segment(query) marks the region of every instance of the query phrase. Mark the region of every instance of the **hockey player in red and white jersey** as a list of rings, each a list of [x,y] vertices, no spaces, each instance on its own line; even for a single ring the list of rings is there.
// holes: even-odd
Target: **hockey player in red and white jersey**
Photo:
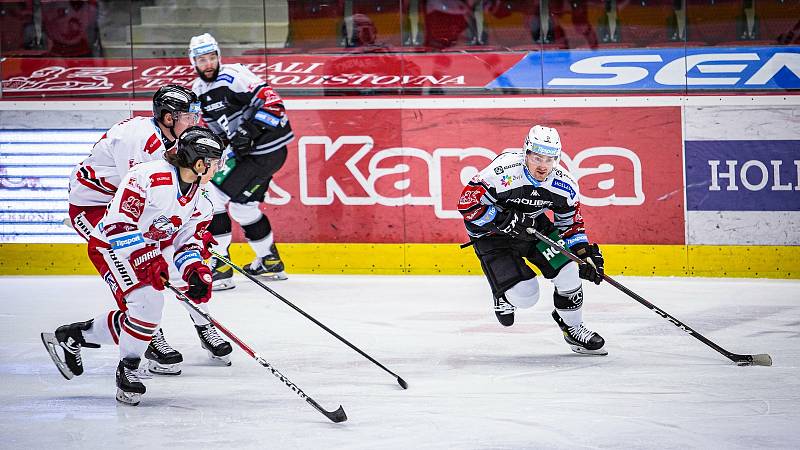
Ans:
[[[206,303],[211,297],[212,272],[204,263],[205,244],[202,237],[214,209],[204,187],[219,167],[224,144],[209,130],[201,127],[190,127],[180,135],[176,151],[168,153],[166,157],[136,165],[122,179],[102,219],[90,235],[88,255],[99,273],[112,289],[120,309],[105,312],[90,320],[62,326],[53,333],[42,333],[42,340],[61,373],[68,379],[83,373],[81,347],[97,347],[102,344],[119,344],[120,360],[116,373],[118,402],[137,405],[145,389],[138,376],[138,367],[153,336],[159,328],[164,302],[165,281],[169,279],[169,266],[161,249],[173,246],[175,250],[171,260],[187,285],[186,296],[196,303]]]
[[[524,143],[524,152],[503,152],[471,180],[463,190],[458,205],[482,268],[492,290],[496,316],[503,326],[512,326],[516,308],[530,308],[539,301],[540,287],[534,271],[526,264],[525,259],[538,268],[544,277],[552,281],[555,288],[553,317],[573,351],[584,354],[606,355],[603,337],[584,326],[582,314],[583,294],[581,278],[599,284],[602,280],[604,261],[598,245],[589,243],[580,209],[580,196],[577,183],[568,171],[558,166],[562,148],[559,134],[556,129],[537,125],[531,128]],[[528,228],[534,228],[556,241],[562,242],[586,262],[579,265],[563,256],[530,233]],[[549,210],[554,213],[555,224],[544,213]]]
[[[167,85],[160,88],[153,96],[153,117],[135,117],[123,120],[109,129],[94,146],[90,155],[75,168],[70,179],[69,200],[70,223],[80,236],[87,240],[105,212],[122,179],[135,164],[164,158],[167,150],[172,149],[177,138],[186,129],[198,123],[200,116],[200,106],[195,93],[179,85]],[[180,364],[183,360],[182,354],[170,346],[166,340],[161,329],[155,334],[146,354],[149,371],[156,374],[173,375],[181,374]],[[212,359],[216,359],[227,365],[232,348],[230,343],[221,338],[214,326],[192,309],[187,308],[195,326],[202,345],[210,352]],[[205,238],[208,246],[213,239],[208,232]],[[179,276],[176,282],[180,284]]]

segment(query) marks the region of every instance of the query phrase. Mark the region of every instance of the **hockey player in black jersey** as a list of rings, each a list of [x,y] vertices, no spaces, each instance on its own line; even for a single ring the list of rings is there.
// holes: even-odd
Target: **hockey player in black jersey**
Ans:
[[[209,33],[191,38],[188,57],[199,75],[191,87],[201,102],[202,116],[209,128],[230,145],[233,155],[214,179],[210,188],[214,205],[214,215],[209,229],[218,243],[215,250],[227,255],[231,240],[232,218],[242,226],[246,238],[256,255],[256,259],[244,268],[248,273],[275,280],[287,279],[283,263],[276,247],[271,224],[260,208],[272,177],[283,165],[287,156],[287,145],[293,140],[294,136],[281,98],[270,86],[241,64],[222,64],[219,45]],[[212,257],[214,290],[233,289],[232,269]]]
[[[555,287],[553,295],[555,308],[551,314],[573,351],[584,354],[606,355],[603,337],[584,326],[582,315],[583,293],[580,278],[601,284],[604,261],[598,245],[589,243],[580,211],[580,196],[577,183],[569,173],[558,165],[561,152],[560,137],[556,129],[537,125],[530,129],[522,151],[502,153],[472,179],[463,190],[457,207],[464,217],[466,228],[492,291],[496,316],[503,326],[512,326],[516,308],[530,308],[538,302],[540,287],[534,271],[524,262],[525,258],[539,269],[544,277],[551,280]],[[575,263],[537,239],[530,231],[532,227],[568,247],[586,262],[580,264]],[[554,223],[544,214],[548,209],[554,213]]]

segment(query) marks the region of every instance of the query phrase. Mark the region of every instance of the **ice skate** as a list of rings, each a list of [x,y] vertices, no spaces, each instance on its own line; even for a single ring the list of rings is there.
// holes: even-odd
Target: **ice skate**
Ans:
[[[254,261],[248,266],[244,267],[244,271],[252,275],[257,275],[270,280],[278,281],[287,279],[283,262],[282,262],[277,249],[274,243],[270,248],[271,253],[263,257],[256,257]]]
[[[138,369],[140,362],[140,358],[124,358],[119,362],[116,374],[116,382],[117,388],[116,397],[117,401],[128,405],[135,406],[139,404],[141,397],[146,391],[146,387],[141,382],[138,375]]]
[[[93,319],[86,322],[78,322],[62,326],[56,329],[55,333],[41,333],[41,339],[51,358],[62,375],[68,380],[83,373],[82,359],[80,351],[81,347],[94,348],[99,348],[100,345],[85,342],[82,332],[89,329],[92,325]],[[59,354],[58,347],[62,348],[63,357]]]
[[[212,270],[212,291],[221,291],[235,288],[235,283],[233,279],[233,271],[231,267],[215,257],[211,257],[209,264]]]
[[[577,353],[583,354],[604,356],[608,353],[604,348],[604,340],[599,334],[588,329],[581,323],[575,326],[568,326],[558,314],[556,310],[553,309],[552,316],[563,333],[565,341],[569,344],[572,350]]]
[[[165,339],[163,332],[160,328],[153,336],[144,356],[148,361],[148,369],[150,373],[161,375],[181,375],[181,370],[180,364],[183,360],[182,354],[170,346]]]
[[[494,309],[496,316],[498,320],[502,325],[507,327],[513,325],[515,316],[514,314],[516,309],[517,308],[506,301],[505,296],[503,296],[494,299]]]
[[[230,355],[232,352],[232,348],[231,344],[220,337],[216,329],[210,322],[209,324],[202,326],[195,325],[202,347],[207,350],[209,356],[212,360],[217,361],[227,366],[231,366]]]

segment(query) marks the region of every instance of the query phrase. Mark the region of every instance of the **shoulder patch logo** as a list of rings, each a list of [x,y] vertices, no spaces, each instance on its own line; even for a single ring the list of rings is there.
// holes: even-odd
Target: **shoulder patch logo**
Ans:
[[[161,146],[161,142],[156,134],[152,134],[148,139],[145,145],[144,149],[147,153],[152,154]]]
[[[159,173],[154,173],[150,175],[150,183],[151,187],[162,186],[170,186],[173,184],[172,175],[170,172],[157,172]]]
[[[577,195],[574,189],[567,183],[558,179],[554,179],[552,182],[552,186],[563,191],[567,192],[571,200]]]

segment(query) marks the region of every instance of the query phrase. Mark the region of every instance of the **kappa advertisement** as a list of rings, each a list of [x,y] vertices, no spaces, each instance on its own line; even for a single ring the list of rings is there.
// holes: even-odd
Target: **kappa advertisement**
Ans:
[[[464,184],[503,150],[520,148],[529,128],[537,123],[558,127],[564,147],[562,162],[578,179],[589,237],[602,243],[647,244],[684,244],[684,221],[680,107],[445,109],[402,109],[388,99],[385,108],[329,110],[321,99],[319,109],[295,110],[289,113],[297,139],[289,145],[289,158],[274,179],[264,206],[280,242],[455,243],[466,240],[463,221],[456,208]],[[7,207],[0,214],[0,241],[49,242],[73,238],[74,232],[61,223],[66,216],[68,176],[75,164],[81,161],[104,130],[3,132],[5,154],[0,157],[0,195]],[[237,227],[236,241],[243,239]]]
[[[397,109],[314,111],[293,111],[292,120],[298,139],[291,145],[290,157],[275,179],[267,210],[281,240],[292,242],[405,242],[438,243],[463,241],[466,235],[456,206],[464,184],[499,153],[508,149],[519,149],[530,126],[538,122],[558,127],[564,147],[562,162],[578,179],[585,206],[583,211],[590,237],[604,243],[655,244],[684,244],[684,227],[680,113],[679,107],[649,108],[621,108],[457,110],[439,109],[407,110]]]

